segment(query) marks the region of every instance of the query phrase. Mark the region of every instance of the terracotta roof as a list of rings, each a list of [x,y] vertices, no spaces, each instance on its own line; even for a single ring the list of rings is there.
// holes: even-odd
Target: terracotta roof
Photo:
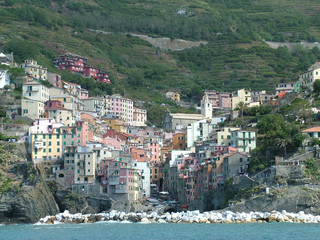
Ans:
[[[308,133],[309,132],[320,132],[320,125],[319,127],[315,127],[303,130],[302,132]]]
[[[278,98],[282,98],[285,94],[286,96],[286,92],[284,92],[282,93],[276,96],[278,96]]]

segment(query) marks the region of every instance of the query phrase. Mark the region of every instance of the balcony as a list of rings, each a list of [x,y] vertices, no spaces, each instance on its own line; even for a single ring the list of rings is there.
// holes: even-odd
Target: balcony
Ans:
[[[39,149],[43,148],[43,142],[37,141],[35,142],[34,143],[34,147],[37,149]]]

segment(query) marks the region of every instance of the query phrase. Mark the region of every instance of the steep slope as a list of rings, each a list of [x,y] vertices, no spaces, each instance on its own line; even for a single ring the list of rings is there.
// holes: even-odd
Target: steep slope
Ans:
[[[42,217],[58,213],[59,209],[46,183],[37,173],[32,164],[26,160],[26,154],[24,149],[24,145],[9,144],[5,142],[1,142],[0,147],[0,222],[9,224],[18,223],[25,223],[36,222]]]
[[[93,0],[87,1],[5,0],[0,7],[0,47],[7,51],[14,51],[18,63],[27,58],[34,58],[54,72],[59,72],[52,64],[54,57],[65,52],[71,52],[88,57],[90,64],[110,73],[113,83],[111,87],[114,91],[128,96],[136,100],[140,99],[155,102],[165,102],[162,93],[170,89],[181,91],[184,97],[190,97],[202,89],[213,89],[231,91],[241,87],[272,90],[278,82],[295,81],[298,74],[305,70],[320,57],[319,49],[310,50],[298,49],[290,53],[286,48],[272,49],[262,40],[295,42],[306,41],[320,41],[319,18],[320,3],[315,0],[296,0],[288,2],[284,0],[260,1],[227,0],[155,1],[138,0],[132,1],[111,1]],[[146,34],[152,37],[165,37],[208,41],[208,45],[177,52],[160,50],[128,33]],[[92,95],[110,93],[110,88],[97,86],[90,88]],[[111,34],[98,33],[89,29],[111,32]]]

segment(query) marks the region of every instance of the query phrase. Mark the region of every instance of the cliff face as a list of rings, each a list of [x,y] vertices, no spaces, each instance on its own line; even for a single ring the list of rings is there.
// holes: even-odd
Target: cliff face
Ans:
[[[316,191],[303,187],[297,186],[295,187],[280,189],[275,191],[269,194],[262,194],[261,196],[253,197],[244,201],[240,202],[229,207],[225,210],[230,210],[234,212],[264,211],[269,212],[273,210],[281,211],[285,210],[288,212],[297,212],[302,211],[315,215],[320,215],[320,191]]]
[[[46,183],[41,176],[39,176],[32,163],[26,160],[26,153],[24,145],[14,144],[10,144],[6,142],[1,142],[0,145],[0,223],[28,223],[37,222],[42,217],[58,213],[59,209]]]
[[[49,215],[53,215],[59,213],[59,209],[53,197],[46,184],[43,180],[38,180],[34,186],[23,186],[18,192],[14,193],[10,193],[4,196],[0,204],[0,222],[5,223],[33,223],[38,221],[42,217]]]
[[[302,165],[296,166],[278,166],[274,168],[269,177],[265,179],[269,187],[269,192],[266,194],[266,185],[257,183],[244,176],[240,177],[234,177],[231,182],[226,188],[214,191],[207,199],[207,210],[220,209],[229,210],[235,212],[242,212],[259,211],[270,212],[274,210],[280,211],[285,210],[288,212],[296,212],[303,211],[315,215],[320,215],[320,185],[311,178],[306,175]]]

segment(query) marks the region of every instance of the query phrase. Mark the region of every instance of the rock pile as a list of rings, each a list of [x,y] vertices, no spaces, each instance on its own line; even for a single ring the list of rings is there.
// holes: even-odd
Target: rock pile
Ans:
[[[253,223],[276,222],[312,223],[320,223],[320,216],[315,216],[308,214],[306,214],[302,211],[298,213],[289,213],[284,210],[281,212],[276,211],[268,212],[259,212],[241,213],[237,212],[235,213],[230,211],[218,212],[213,211],[200,213],[198,210],[194,211],[167,213],[160,215],[156,212],[146,213],[147,212],[137,213],[127,213],[113,210],[109,213],[89,214],[83,214],[79,213],[75,214],[71,214],[67,211],[58,214],[54,216],[49,216],[40,219],[40,221],[36,224],[47,224],[70,223],[92,223],[100,221],[107,221],[128,222],[137,223],[135,222],[146,223]]]

